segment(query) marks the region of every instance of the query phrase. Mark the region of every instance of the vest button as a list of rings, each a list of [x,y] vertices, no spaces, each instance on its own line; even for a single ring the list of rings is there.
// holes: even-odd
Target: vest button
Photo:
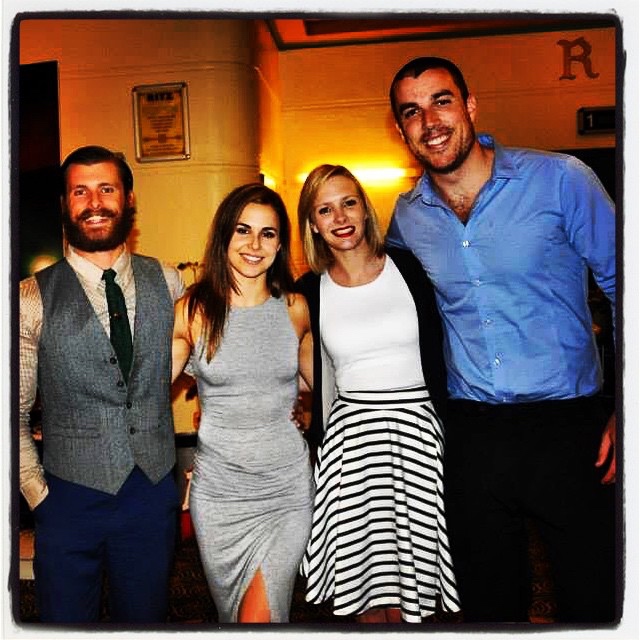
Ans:
[[[136,433],[136,429],[133,427],[131,427],[129,431],[132,435]]]
[[[109,362],[112,364],[117,364],[117,358],[115,356],[111,356],[113,357],[110,357]]]
[[[131,403],[130,401],[126,403],[126,408],[131,409],[132,407],[132,401]]]
[[[119,388],[124,387],[125,384],[123,380],[118,380],[118,382],[116,383]]]

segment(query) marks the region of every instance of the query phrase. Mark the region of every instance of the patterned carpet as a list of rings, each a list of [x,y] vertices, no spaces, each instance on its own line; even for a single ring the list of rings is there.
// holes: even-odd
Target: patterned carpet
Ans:
[[[217,614],[206,584],[196,544],[193,538],[187,538],[178,544],[175,564],[170,584],[170,602],[168,620],[174,628],[179,628],[183,625],[200,625],[204,627],[217,624]],[[552,586],[548,571],[548,566],[540,540],[532,530],[530,552],[533,574],[533,588],[532,605],[530,609],[530,621],[538,623],[549,623],[554,621],[555,606],[553,600]],[[304,598],[304,581],[300,578],[296,584],[291,611],[291,622],[296,624],[313,625],[321,625],[329,623],[343,625],[353,623],[354,619],[350,617],[336,617],[331,612],[331,603],[318,606],[307,603]],[[22,579],[19,583],[17,596],[20,600],[20,621],[30,627],[39,621],[35,598],[33,581]],[[458,624],[462,622],[462,615],[438,612],[424,623],[427,624]],[[108,621],[106,602],[103,606],[103,620]]]

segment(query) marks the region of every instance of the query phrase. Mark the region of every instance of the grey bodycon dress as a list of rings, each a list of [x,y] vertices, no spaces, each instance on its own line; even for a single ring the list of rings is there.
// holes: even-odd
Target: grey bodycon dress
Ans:
[[[190,508],[204,570],[221,622],[237,622],[239,606],[248,586],[259,568],[262,572],[273,622],[287,622],[295,578],[309,534],[314,490],[307,445],[290,416],[297,396],[298,340],[283,299],[270,298],[256,307],[231,307],[221,345],[208,364],[199,342],[190,361],[190,372],[196,377],[201,409],[201,419],[190,497]]]

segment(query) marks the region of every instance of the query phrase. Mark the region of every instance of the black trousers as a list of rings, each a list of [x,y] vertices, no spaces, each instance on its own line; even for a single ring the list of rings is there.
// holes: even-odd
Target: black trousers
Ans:
[[[613,622],[615,617],[615,508],[614,487],[601,485],[600,480],[604,472],[594,466],[606,418],[597,397],[505,405],[495,405],[466,401],[450,401],[446,425],[445,470],[445,494],[449,537],[465,621],[488,622],[526,622],[531,601],[531,589],[526,520],[532,518],[546,546],[552,569],[559,621],[589,623]]]

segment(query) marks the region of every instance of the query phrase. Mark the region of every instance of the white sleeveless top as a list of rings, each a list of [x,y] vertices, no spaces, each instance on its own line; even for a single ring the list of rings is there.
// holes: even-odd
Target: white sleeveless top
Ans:
[[[323,345],[333,362],[337,387],[345,391],[395,389],[425,385],[420,360],[418,322],[416,308],[408,287],[393,261],[387,255],[383,269],[373,282],[354,287],[344,287],[334,282],[326,271],[321,275],[320,290],[320,332]]]

